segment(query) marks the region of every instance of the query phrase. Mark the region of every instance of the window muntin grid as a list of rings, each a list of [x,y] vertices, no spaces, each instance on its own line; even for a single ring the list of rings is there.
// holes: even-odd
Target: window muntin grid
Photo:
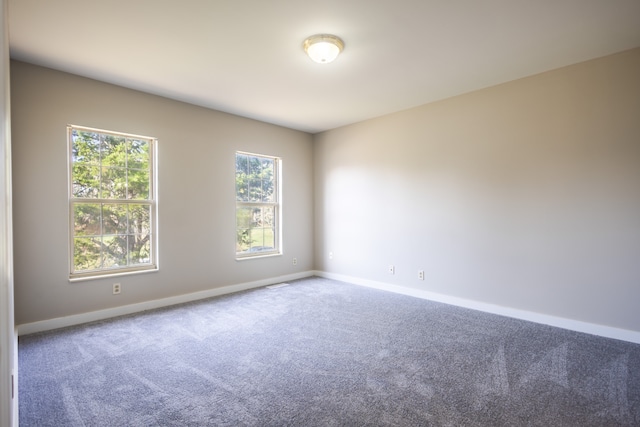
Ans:
[[[70,253],[70,278],[80,278],[119,273],[157,269],[156,208],[155,185],[154,186],[156,138],[138,136],[77,126],[68,126],[70,161],[69,173]]]
[[[243,152],[237,152],[235,177],[236,181],[236,258],[245,258],[277,254],[281,254],[280,229],[280,205],[279,184],[280,158]]]

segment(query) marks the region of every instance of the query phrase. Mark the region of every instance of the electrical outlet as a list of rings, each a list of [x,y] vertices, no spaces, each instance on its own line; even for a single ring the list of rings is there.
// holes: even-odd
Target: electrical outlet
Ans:
[[[121,284],[119,283],[114,283],[113,286],[113,294],[116,295],[121,293]]]
[[[393,275],[394,273],[395,275],[395,269],[394,265],[389,265],[388,269],[388,273]]]
[[[297,265],[297,258],[294,257],[292,261],[292,263],[294,266]]]
[[[329,252],[329,259],[332,260],[333,258],[333,252]]]
[[[418,279],[420,280],[424,280],[424,270],[419,270],[418,273]]]

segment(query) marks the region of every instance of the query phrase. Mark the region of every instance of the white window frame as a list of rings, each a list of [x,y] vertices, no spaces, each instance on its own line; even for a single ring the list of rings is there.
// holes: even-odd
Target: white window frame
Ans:
[[[157,138],[74,125],[67,125],[68,154],[68,182],[69,254],[69,280],[73,281],[94,279],[103,277],[124,275],[158,270],[157,179]],[[74,163],[73,152],[73,141],[72,136],[74,131],[87,132],[145,141],[149,142],[149,199],[103,198],[98,197],[82,198],[73,196],[73,167]],[[149,230],[149,261],[133,265],[101,267],[94,269],[76,271],[74,263],[74,245],[75,229],[74,206],[78,203],[132,205],[146,205],[150,207]],[[100,217],[100,233],[93,236],[103,238],[109,235],[104,232],[101,212]],[[99,165],[102,172],[101,159]],[[128,165],[124,168],[128,170]],[[127,186],[129,181],[127,176]]]
[[[282,243],[281,188],[282,175],[281,171],[282,163],[282,159],[274,156],[241,151],[236,151],[234,155],[234,165],[236,165],[238,155],[249,156],[273,160],[274,164],[274,191],[273,196],[274,200],[271,202],[260,202],[242,201],[238,200],[237,193],[238,188],[235,185],[234,197],[236,197],[235,211],[236,223],[236,237],[235,241],[236,249],[236,260],[243,260],[282,255]],[[274,247],[270,250],[265,250],[238,252],[238,231],[240,228],[238,222],[238,217],[237,213],[239,208],[259,208],[262,207],[274,208],[274,217],[273,221],[275,229],[273,230],[274,242]],[[234,170],[234,177],[238,171]]]

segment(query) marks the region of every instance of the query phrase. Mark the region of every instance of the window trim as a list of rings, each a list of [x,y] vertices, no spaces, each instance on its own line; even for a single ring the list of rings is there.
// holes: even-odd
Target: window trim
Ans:
[[[159,267],[158,258],[158,228],[157,167],[157,138],[134,134],[69,124],[67,128],[67,181],[68,201],[67,205],[68,211],[68,269],[70,282],[80,281],[158,271]],[[144,204],[150,206],[150,263],[133,266],[114,268],[102,268],[95,270],[86,270],[79,272],[74,272],[74,204],[83,202],[129,204]],[[149,141],[149,200],[133,200],[90,198],[73,198],[73,147],[72,134],[74,130],[82,132],[88,132],[111,135],[122,137]]]
[[[274,186],[275,202],[245,202],[237,200],[237,190],[234,178],[234,195],[235,200],[234,209],[234,221],[235,239],[234,246],[237,246],[238,241],[237,236],[238,225],[237,220],[237,213],[238,207],[251,207],[270,206],[274,207],[274,223],[276,229],[274,233],[274,249],[269,251],[249,252],[239,252],[235,251],[235,257],[236,261],[240,261],[278,256],[283,255],[282,228],[282,159],[276,156],[261,154],[239,150],[234,152],[234,165],[236,164],[238,154],[242,155],[258,157],[274,160]],[[234,177],[237,171],[234,167]]]

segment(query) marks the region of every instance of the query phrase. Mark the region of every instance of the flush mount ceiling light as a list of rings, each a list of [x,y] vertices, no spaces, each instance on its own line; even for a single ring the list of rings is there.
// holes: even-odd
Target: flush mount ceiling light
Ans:
[[[317,34],[306,39],[303,44],[304,50],[312,60],[318,63],[328,63],[333,61],[344,48],[344,42],[337,36],[326,34]]]

